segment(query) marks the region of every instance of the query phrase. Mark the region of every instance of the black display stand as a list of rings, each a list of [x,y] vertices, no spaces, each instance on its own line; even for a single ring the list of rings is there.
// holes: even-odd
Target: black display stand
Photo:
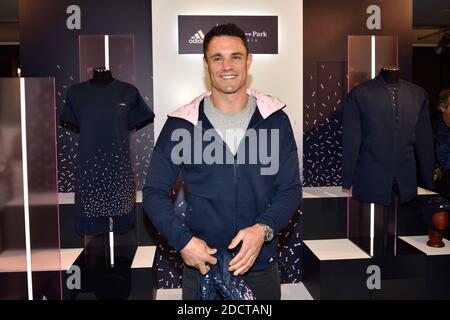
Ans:
[[[105,254],[104,246],[98,246],[91,244],[85,248],[74,263],[80,268],[82,279],[80,289],[69,289],[66,285],[64,288],[64,300],[152,300],[156,299],[156,273],[155,268],[133,267],[133,261],[138,248],[134,246],[117,246],[114,248],[115,252],[115,263],[113,267],[110,264],[108,254]],[[68,280],[69,274],[65,274],[64,279],[64,284]]]
[[[408,206],[397,206],[397,216],[393,215],[395,207],[384,211],[383,207],[375,209],[375,219],[374,236],[372,240],[366,223],[371,209],[355,210],[358,206],[337,188],[329,188],[325,193],[323,188],[305,188],[304,194],[303,219],[304,224],[303,259],[304,263],[303,283],[315,299],[450,299],[450,253],[447,240],[447,249],[426,247],[427,233],[426,225],[422,222],[420,214],[413,208]],[[380,288],[374,288],[367,284],[373,274],[371,266],[377,266],[380,271]],[[383,232],[387,229],[387,235]]]
[[[63,272],[63,300],[156,300],[157,280],[154,256],[156,250],[147,219],[142,210],[140,199],[136,205],[136,224],[130,231],[121,234],[114,231],[114,266],[111,265],[109,233],[92,237],[85,243],[84,238],[76,233],[74,224],[75,214],[73,200],[70,196],[60,205],[61,221],[61,251],[79,250],[71,265],[79,267],[81,276],[81,289],[71,289],[67,282],[73,273],[72,271]]]

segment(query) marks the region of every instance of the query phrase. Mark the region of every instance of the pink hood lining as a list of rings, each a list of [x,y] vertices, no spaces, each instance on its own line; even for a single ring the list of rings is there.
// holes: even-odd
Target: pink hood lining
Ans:
[[[259,92],[253,89],[247,89],[247,94],[253,96],[256,100],[258,109],[263,118],[265,119],[275,112],[283,108],[285,105],[284,103],[275,97],[269,96]],[[198,122],[199,108],[200,103],[206,96],[210,96],[211,92],[208,91],[204,93],[197,97],[189,103],[180,107],[176,110],[168,115],[170,117],[174,117],[184,119],[190,122],[195,126]]]

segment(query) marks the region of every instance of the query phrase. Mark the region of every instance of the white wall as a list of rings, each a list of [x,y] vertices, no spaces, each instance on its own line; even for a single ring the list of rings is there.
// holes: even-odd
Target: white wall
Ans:
[[[178,15],[278,15],[278,26],[279,54],[253,54],[253,63],[249,72],[251,79],[250,86],[260,91],[277,97],[287,104],[285,111],[289,116],[294,130],[300,157],[302,156],[303,106],[302,27],[302,14],[303,0],[231,0],[225,1],[191,0],[152,0],[153,63],[154,83],[155,136],[156,140],[166,119],[166,115],[180,106],[189,102],[198,95],[207,90],[205,86],[205,75],[201,54],[178,54]]]

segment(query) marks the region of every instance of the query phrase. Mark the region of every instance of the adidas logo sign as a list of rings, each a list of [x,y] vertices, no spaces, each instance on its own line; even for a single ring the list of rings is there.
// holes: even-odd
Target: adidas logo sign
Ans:
[[[203,32],[201,31],[203,30],[198,30],[189,40],[189,44],[203,44],[204,37],[205,37]]]

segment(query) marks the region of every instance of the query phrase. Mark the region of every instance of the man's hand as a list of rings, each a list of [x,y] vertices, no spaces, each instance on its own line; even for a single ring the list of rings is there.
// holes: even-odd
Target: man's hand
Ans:
[[[264,230],[256,224],[251,227],[246,228],[239,231],[238,233],[233,239],[228,248],[233,250],[242,240],[242,245],[238,253],[230,262],[229,271],[233,272],[234,275],[242,274],[248,271],[252,266],[257,258],[262,247],[264,243]]]
[[[184,248],[180,251],[182,259],[186,265],[194,267],[200,271],[203,276],[209,272],[209,268],[205,263],[216,264],[218,259],[211,255],[216,253],[218,249],[209,248],[206,242],[198,238],[193,237]]]

